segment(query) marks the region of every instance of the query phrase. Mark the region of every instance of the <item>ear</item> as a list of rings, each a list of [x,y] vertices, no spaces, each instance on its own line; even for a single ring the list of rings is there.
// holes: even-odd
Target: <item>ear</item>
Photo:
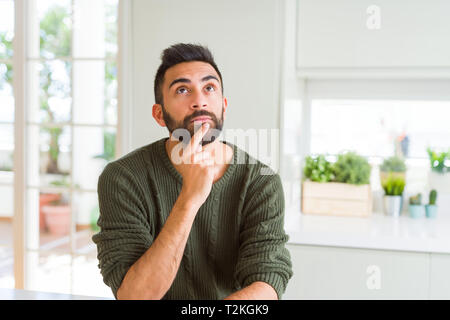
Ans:
[[[160,104],[154,104],[152,108],[152,115],[156,121],[160,126],[164,127],[166,126],[165,122],[163,118],[162,107]]]
[[[223,117],[225,121],[226,115],[226,111],[228,104],[227,100],[224,96],[223,101],[223,109],[224,107],[223,113]]]

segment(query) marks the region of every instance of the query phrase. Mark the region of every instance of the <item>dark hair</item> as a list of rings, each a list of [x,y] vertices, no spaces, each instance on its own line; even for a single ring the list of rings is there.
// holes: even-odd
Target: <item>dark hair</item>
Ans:
[[[215,62],[212,54],[207,47],[199,45],[191,44],[179,43],[166,48],[161,55],[162,62],[157,71],[154,82],[155,103],[163,105],[162,84],[164,80],[165,72],[171,67],[182,62],[199,61],[209,63],[219,75],[223,94],[223,85],[222,76]]]

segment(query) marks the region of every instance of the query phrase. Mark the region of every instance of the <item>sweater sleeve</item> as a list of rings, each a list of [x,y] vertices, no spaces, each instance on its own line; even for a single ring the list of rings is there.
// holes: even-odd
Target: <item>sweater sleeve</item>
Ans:
[[[105,284],[110,287],[115,297],[124,277],[128,270],[145,252],[149,248],[153,241],[143,199],[144,195],[138,185],[136,180],[131,171],[119,163],[112,162],[107,165],[98,180],[98,196],[100,211],[100,216],[98,222],[101,231],[92,237],[97,246],[99,265]]]
[[[272,175],[259,175],[251,184],[247,192],[243,212],[243,222],[240,233],[240,245],[238,261],[235,272],[235,276],[242,288],[247,286],[256,281],[266,282],[274,288],[280,300],[286,288],[288,281],[293,276],[291,260],[289,252],[285,247],[288,237],[284,230],[284,195],[281,180],[278,174],[273,173]]]

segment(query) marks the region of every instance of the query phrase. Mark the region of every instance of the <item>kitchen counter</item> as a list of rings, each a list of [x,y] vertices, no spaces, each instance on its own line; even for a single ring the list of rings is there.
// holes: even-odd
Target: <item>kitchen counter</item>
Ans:
[[[381,213],[373,213],[371,217],[344,217],[311,215],[301,214],[299,210],[287,210],[285,220],[285,229],[290,238],[288,243],[293,244],[359,248],[436,253],[445,253],[450,254],[450,215],[441,215],[434,219],[427,218],[413,219],[406,215],[395,218],[386,216]]]

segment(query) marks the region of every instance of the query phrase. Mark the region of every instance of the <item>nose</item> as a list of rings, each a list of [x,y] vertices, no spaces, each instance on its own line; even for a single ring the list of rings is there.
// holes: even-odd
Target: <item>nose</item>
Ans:
[[[200,90],[194,90],[192,95],[191,108],[192,109],[202,109],[207,108],[208,105],[206,97],[204,93]]]

